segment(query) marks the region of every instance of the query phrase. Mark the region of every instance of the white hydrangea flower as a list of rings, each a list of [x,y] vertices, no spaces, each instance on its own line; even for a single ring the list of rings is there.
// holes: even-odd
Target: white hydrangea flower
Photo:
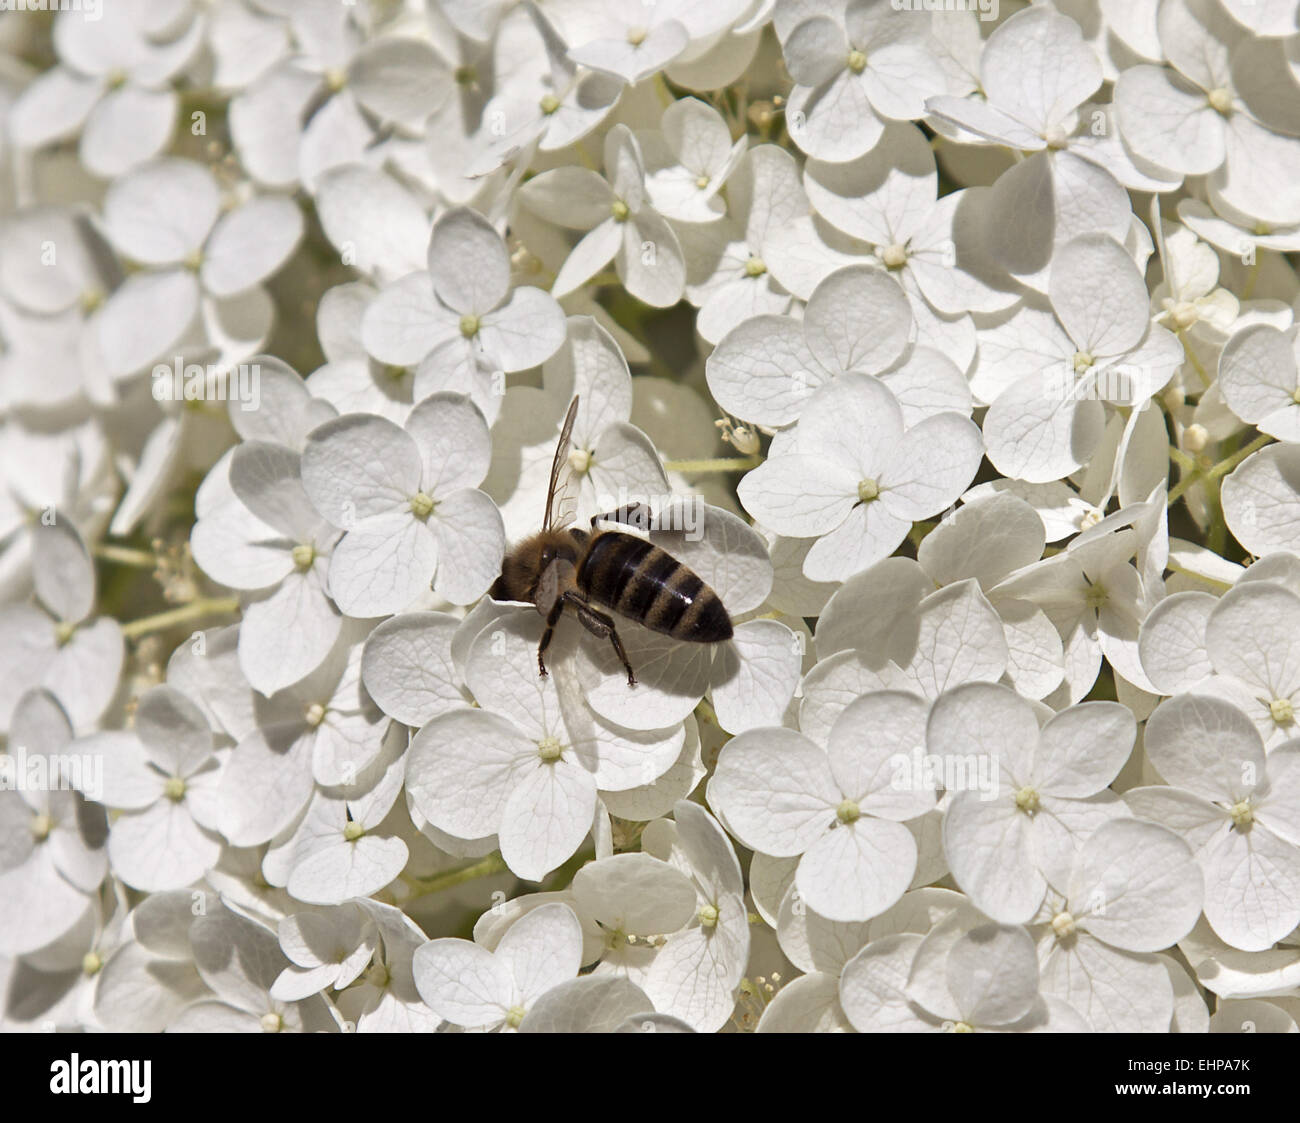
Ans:
[[[804,407],[788,446],[745,477],[737,490],[748,511],[779,534],[819,539],[807,554],[802,570],[811,580],[843,580],[888,555],[904,539],[914,521],[934,516],[953,503],[973,478],[984,452],[978,428],[968,419],[955,413],[939,413],[905,429],[901,408],[885,384],[871,377],[848,373],[817,390]]]
[[[619,279],[631,294],[655,307],[669,307],[681,298],[687,275],[681,245],[673,228],[654,207],[646,185],[646,170],[638,142],[627,126],[619,124],[610,130],[604,141],[604,177],[591,170],[566,166],[542,173],[521,187],[517,195],[522,205],[543,219],[562,227],[588,231],[569,253],[550,290],[556,298],[572,293],[613,260]]]
[[[492,952],[472,942],[458,939],[434,939],[415,950],[413,968],[415,983],[423,1000],[438,1016],[455,1025],[486,1031],[515,1031],[538,1000],[550,990],[575,976],[581,964],[582,932],[575,913],[565,904],[553,903],[531,910],[514,923]]]
[[[405,610],[431,584],[436,593],[455,603],[470,603],[485,591],[499,571],[505,547],[504,529],[499,511],[490,498],[476,487],[486,474],[491,450],[487,426],[478,408],[464,395],[441,391],[422,400],[401,427],[377,415],[350,414],[321,425],[310,433],[302,456],[302,485],[316,510],[345,534],[331,555],[328,578],[331,596],[345,614],[363,618]]]
[[[1161,705],[1148,721],[1144,745],[1150,760],[1170,786],[1133,788],[1124,797],[1136,815],[1176,830],[1193,847],[1205,877],[1205,916],[1216,933],[1230,945],[1249,951],[1264,951],[1299,924],[1297,881],[1300,876],[1300,810],[1297,806],[1300,747],[1291,741],[1266,755],[1256,727],[1244,713],[1219,698],[1183,694]]]
[[[1086,702],[1061,711],[1041,726],[1033,706],[1010,690],[994,684],[971,683],[941,695],[931,710],[926,733],[928,751],[970,768],[982,760],[995,762],[998,780],[994,791],[972,787],[957,791],[944,813],[944,849],[955,881],[981,912],[1007,925],[1032,920],[1049,885],[1064,886],[1080,844],[1104,823],[1126,812],[1123,803],[1108,787],[1127,759],[1137,730],[1131,711],[1117,703]]]

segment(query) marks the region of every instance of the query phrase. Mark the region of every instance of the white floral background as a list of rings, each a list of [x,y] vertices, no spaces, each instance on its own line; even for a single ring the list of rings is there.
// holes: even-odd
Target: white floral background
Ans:
[[[1296,1031],[1300,1010],[1300,182],[1300,19],[1297,0],[993,0],[941,12],[888,0],[69,0],[0,13],[0,734],[0,1015],[5,1029],[407,1031]],[[581,520],[633,497],[699,521],[650,535],[715,588],[736,625],[731,642],[701,646],[618,624],[640,682],[631,688],[609,646],[566,620],[537,676],[538,613],[487,597],[508,546],[539,528],[562,417],[575,393],[580,404],[568,456]]]

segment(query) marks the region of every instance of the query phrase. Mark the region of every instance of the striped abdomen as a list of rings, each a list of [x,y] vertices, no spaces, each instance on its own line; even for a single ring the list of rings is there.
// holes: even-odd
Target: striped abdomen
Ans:
[[[594,537],[580,563],[576,581],[591,602],[606,607],[657,632],[691,642],[719,642],[733,637],[732,623],[718,596],[689,568],[658,547],[637,536],[609,530]]]

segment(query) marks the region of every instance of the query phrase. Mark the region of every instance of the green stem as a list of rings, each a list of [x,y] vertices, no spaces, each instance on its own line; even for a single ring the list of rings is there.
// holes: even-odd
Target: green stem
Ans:
[[[152,552],[100,543],[92,547],[92,555],[97,558],[122,565],[151,569],[155,568],[158,563],[158,559]]]
[[[425,879],[406,879],[414,891],[408,900],[446,890],[477,879],[506,871],[508,867],[499,852],[494,852],[488,856],[470,865]]]
[[[171,610],[125,623],[121,628],[122,635],[127,639],[136,639],[148,634],[211,616],[226,615],[237,612],[239,608],[238,597],[224,598],[203,598]]]
[[[1178,336],[1184,347],[1185,354],[1200,378],[1205,389],[1209,388],[1213,380],[1209,375],[1183,332],[1180,332]]]
[[[1168,448],[1168,457],[1172,460],[1185,472],[1195,471],[1196,467],[1194,458],[1171,444]]]
[[[1210,479],[1218,479],[1226,475],[1244,460],[1269,444],[1273,442],[1274,438],[1266,434],[1262,434],[1247,445],[1217,464],[1206,473],[1206,477]]]
[[[728,457],[713,459],[691,460],[668,460],[664,462],[665,470],[690,474],[699,473],[743,472],[758,467],[762,462],[762,457],[757,455],[742,457]]]

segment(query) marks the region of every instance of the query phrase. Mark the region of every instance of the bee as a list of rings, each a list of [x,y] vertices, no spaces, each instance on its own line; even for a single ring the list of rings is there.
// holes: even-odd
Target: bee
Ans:
[[[560,485],[563,470],[569,462],[569,447],[579,400],[575,395],[568,409],[552,464],[542,530],[514,546],[504,558],[501,574],[488,592],[492,599],[533,603],[547,623],[538,647],[539,676],[546,677],[545,653],[565,608],[571,609],[581,624],[596,637],[609,639],[626,672],[629,687],[637,682],[612,616],[600,609],[607,609],[674,639],[696,643],[717,643],[733,638],[733,624],[718,595],[691,569],[643,537],[615,530],[596,530],[597,522],[620,521],[630,525],[648,525],[648,510],[640,502],[622,512],[593,516],[590,532],[570,526],[574,513]]]

